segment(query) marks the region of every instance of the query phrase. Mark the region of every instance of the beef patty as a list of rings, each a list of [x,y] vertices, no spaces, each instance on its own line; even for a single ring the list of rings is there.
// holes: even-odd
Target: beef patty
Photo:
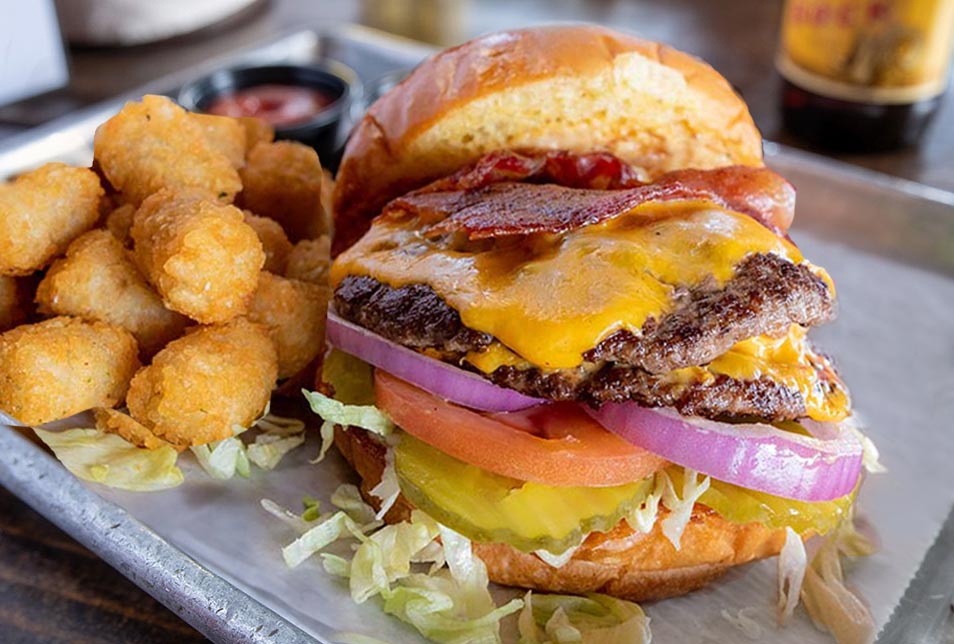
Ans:
[[[742,381],[724,375],[689,381],[668,376],[675,369],[706,364],[740,341],[763,334],[781,335],[793,324],[808,326],[829,320],[833,315],[832,295],[826,283],[807,267],[770,254],[755,254],[740,263],[733,278],[720,288],[712,284],[703,284],[679,293],[673,310],[658,320],[650,318],[637,335],[626,330],[615,333],[584,354],[584,363],[578,367],[544,372],[536,368],[500,367],[486,377],[497,384],[532,395],[555,400],[582,400],[594,403],[633,400],[645,405],[674,407],[684,414],[718,418],[758,417],[769,420],[793,419],[805,415],[805,401],[799,391],[765,377]],[[486,350],[495,337],[466,327],[458,314],[427,284],[415,284],[394,288],[364,276],[348,276],[336,287],[334,302],[340,316],[406,347],[438,350],[449,361],[459,365],[466,352]],[[818,373],[831,375],[831,368],[819,358]],[[823,385],[841,386],[836,380],[822,378]]]

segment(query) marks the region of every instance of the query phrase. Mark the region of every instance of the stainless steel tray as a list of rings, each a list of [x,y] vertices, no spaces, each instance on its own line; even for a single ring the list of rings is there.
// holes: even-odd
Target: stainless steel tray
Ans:
[[[207,569],[120,507],[71,477],[47,453],[15,431],[0,428],[0,483],[99,555],[214,641],[271,641],[294,642],[316,641],[285,615],[279,615],[220,576]],[[920,267],[924,274],[948,284],[954,277],[954,194],[859,169],[773,144],[766,144],[767,161],[800,188],[795,234],[813,239],[831,255],[837,247],[904,265]],[[0,148],[0,178],[52,160],[89,164],[94,127],[117,110],[124,101],[147,92],[173,94],[182,83],[217,67],[240,62],[288,60],[306,61],[327,57],[349,64],[367,85],[395,70],[412,66],[432,51],[429,47],[352,25],[325,25],[287,35],[274,41],[215,60],[4,141]],[[879,638],[880,643],[945,641],[954,631],[950,611],[954,587],[954,518],[949,518],[933,545]],[[923,424],[950,419],[951,397],[941,400],[929,397],[906,402],[925,411]],[[954,373],[954,317],[938,329],[938,351],[951,351],[934,369]],[[868,400],[891,393],[867,392]],[[877,306],[868,295],[860,306]],[[948,515],[952,503],[946,502],[943,514]],[[939,316],[954,314],[953,305]]]

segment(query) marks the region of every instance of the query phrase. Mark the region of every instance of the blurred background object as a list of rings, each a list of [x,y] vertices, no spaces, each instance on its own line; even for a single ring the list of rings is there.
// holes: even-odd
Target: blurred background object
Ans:
[[[309,26],[342,23],[356,23],[374,26],[408,38],[423,40],[444,47],[485,32],[548,22],[584,20],[604,24],[672,44],[706,60],[720,71],[744,96],[761,131],[767,139],[827,153],[847,161],[954,192],[954,102],[941,100],[937,113],[917,146],[876,154],[833,153],[805,139],[797,137],[784,127],[779,99],[784,82],[775,69],[784,0],[733,0],[726,2],[692,0],[257,0],[233,11],[198,30],[154,42],[126,47],[73,45],[69,51],[72,77],[66,89],[0,108],[0,137],[143,85],[159,77],[188,70],[231,51]],[[190,8],[177,13],[209,16],[210,7],[222,7],[220,0],[188,0]],[[159,7],[167,1],[99,0],[108,4],[118,2]],[[885,3],[889,0],[810,0],[835,4],[847,2]],[[72,7],[97,0],[61,0],[62,5]],[[954,0],[924,0],[949,4]],[[911,0],[891,0],[891,5]],[[168,0],[175,4],[187,0]]]
[[[954,0],[786,0],[776,66],[783,79],[782,107],[786,128],[812,144],[826,149],[849,151],[891,150],[918,142],[938,108],[947,86],[954,33]]]
[[[191,32],[222,20],[253,4],[257,0],[56,0],[56,7],[65,37],[74,45],[99,46],[124,46],[148,43]]]
[[[34,0],[28,3],[17,0],[0,0],[0,105],[46,92],[65,86],[69,80],[69,72],[52,0]]]
[[[397,34],[413,39],[445,47],[460,43],[466,39],[465,28],[468,22],[468,13],[470,0],[364,0],[361,4],[360,22],[370,27]]]

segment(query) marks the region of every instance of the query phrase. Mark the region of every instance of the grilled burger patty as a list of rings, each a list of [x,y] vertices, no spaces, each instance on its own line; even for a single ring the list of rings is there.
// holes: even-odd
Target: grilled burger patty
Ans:
[[[625,331],[617,332],[586,353],[580,367],[543,372],[538,369],[502,365],[486,377],[497,384],[532,395],[555,400],[584,400],[594,403],[633,400],[646,405],[674,407],[684,414],[718,418],[758,417],[769,420],[794,419],[805,415],[806,403],[800,391],[766,377],[743,381],[723,375],[699,380],[673,379],[668,374],[675,369],[706,364],[740,341],[763,334],[782,335],[793,323],[808,326],[826,321],[833,316],[832,295],[824,281],[804,265],[797,265],[772,254],[755,254],[741,262],[734,277],[721,288],[703,284],[680,294],[675,309],[660,320],[648,320],[639,336]],[[458,364],[467,352],[487,350],[494,336],[465,327],[458,314],[429,285],[417,284],[393,288],[366,276],[347,276],[335,290],[335,307],[341,316],[405,347],[438,350],[448,361]],[[824,373],[828,363],[819,358],[818,371]]]

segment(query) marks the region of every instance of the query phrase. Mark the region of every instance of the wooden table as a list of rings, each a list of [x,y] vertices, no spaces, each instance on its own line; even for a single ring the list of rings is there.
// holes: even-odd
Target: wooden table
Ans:
[[[470,3],[464,9],[448,0],[420,0],[418,7],[439,16],[433,20],[409,20],[382,10],[382,0],[311,2],[278,0],[263,2],[217,28],[168,42],[122,50],[104,49],[75,50],[72,56],[73,84],[69,90],[44,99],[0,109],[0,137],[30,122],[34,124],[85,104],[102,99],[198,61],[300,26],[325,20],[359,22],[403,31],[407,35],[449,41],[459,40],[486,31],[545,21],[585,19],[629,29],[655,39],[668,41],[711,62],[742,92],[766,138],[798,145],[780,129],[777,101],[778,80],[771,71],[781,4],[778,0],[742,0],[728,4],[697,0],[611,1],[490,0]],[[202,637],[112,569],[0,487],[0,642],[188,642]],[[841,157],[846,161],[949,190],[954,191],[954,101],[949,96],[922,147],[877,155]]]
[[[186,643],[205,641],[201,635],[101,560],[0,487],[0,642],[11,644],[43,642],[49,644],[61,642],[81,643],[120,642],[131,644],[162,642]]]

